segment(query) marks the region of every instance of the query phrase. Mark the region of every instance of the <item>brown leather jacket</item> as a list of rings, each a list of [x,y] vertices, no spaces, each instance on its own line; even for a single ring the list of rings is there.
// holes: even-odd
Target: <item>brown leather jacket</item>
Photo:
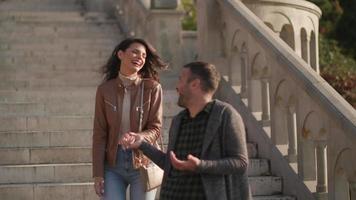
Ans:
[[[116,160],[116,155],[118,147],[118,143],[121,117],[125,113],[121,113],[124,93],[124,87],[119,77],[108,81],[100,85],[97,89],[96,95],[95,110],[93,136],[93,146],[92,150],[93,162],[93,177],[104,177],[104,163],[106,160],[110,167],[111,166],[115,166]],[[152,144],[155,143],[160,133],[162,125],[162,89],[159,83],[151,79],[145,79],[137,78],[132,87],[131,94],[131,107],[130,126],[132,132],[138,132],[138,121],[139,115],[137,107],[140,105],[140,91],[141,81],[144,80],[143,123],[142,129],[143,131],[138,134],[144,135],[145,140]],[[133,154],[133,162],[135,169],[148,162],[148,161],[139,150],[135,150]]]

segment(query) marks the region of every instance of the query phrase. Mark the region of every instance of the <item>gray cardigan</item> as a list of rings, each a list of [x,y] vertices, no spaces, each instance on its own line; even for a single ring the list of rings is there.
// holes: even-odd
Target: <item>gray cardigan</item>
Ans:
[[[202,148],[202,152],[200,156],[201,163],[198,167],[198,171],[201,175],[207,200],[246,200],[251,199],[248,182],[247,171],[248,159],[246,143],[246,136],[244,126],[242,119],[235,109],[230,105],[219,100],[215,100],[207,125]],[[170,162],[169,155],[144,142],[140,147],[144,154],[164,170],[165,172],[162,184],[165,184],[165,179],[172,167]],[[172,121],[169,133],[169,140],[167,152],[174,151],[174,147],[182,118],[184,112],[180,112]]]

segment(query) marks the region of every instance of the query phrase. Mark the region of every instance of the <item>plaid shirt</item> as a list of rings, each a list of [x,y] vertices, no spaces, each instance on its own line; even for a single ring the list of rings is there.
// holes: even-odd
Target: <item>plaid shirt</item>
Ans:
[[[199,158],[201,153],[202,147],[202,143],[204,138],[206,125],[214,102],[209,102],[201,112],[199,112],[195,118],[191,118],[189,114],[188,110],[186,110],[180,126],[180,130],[177,139],[174,150],[177,158],[182,160],[186,160],[188,154],[192,154],[194,156]],[[172,168],[168,175],[166,182],[161,189],[160,200],[188,200],[190,199],[195,200],[202,200],[206,199],[202,182],[201,175],[197,173],[175,170],[177,169]]]

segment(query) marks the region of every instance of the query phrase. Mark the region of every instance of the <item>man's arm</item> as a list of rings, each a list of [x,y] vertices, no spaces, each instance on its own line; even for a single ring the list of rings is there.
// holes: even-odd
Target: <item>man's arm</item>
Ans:
[[[219,174],[223,174],[242,173],[246,171],[248,164],[248,159],[247,152],[245,131],[243,122],[240,116],[232,107],[228,107],[224,112],[222,123],[222,130],[220,139],[222,140],[221,144],[222,144],[221,150],[223,155],[221,159],[207,160],[201,160],[198,158],[191,155],[188,155],[186,160],[180,160],[176,158],[173,152],[170,152],[170,159],[173,167],[179,170],[194,171],[200,173]]]
[[[156,164],[161,168],[164,169],[165,164],[166,160],[166,153],[165,153],[158,149],[154,146],[148,143],[145,139],[143,135],[131,132],[124,134],[121,144],[125,147],[123,148],[138,149],[142,151],[142,152]]]
[[[201,160],[200,164],[197,168],[197,171],[201,173],[218,174],[223,174],[242,173],[247,170],[248,162],[248,158],[246,140],[246,135],[244,125],[241,116],[237,113],[235,109],[229,106],[225,110],[223,115],[222,126],[222,138],[221,136],[222,144],[223,157],[221,159],[213,160]]]

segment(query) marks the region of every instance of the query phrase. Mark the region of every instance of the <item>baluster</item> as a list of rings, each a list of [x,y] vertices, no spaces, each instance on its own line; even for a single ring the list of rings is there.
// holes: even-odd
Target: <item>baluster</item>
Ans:
[[[316,196],[318,200],[326,200],[327,198],[327,175],[326,150],[326,146],[325,142],[321,141],[318,141],[316,147],[317,171],[317,181],[316,192]]]
[[[292,107],[288,107],[287,112],[287,120],[288,138],[289,143],[288,148],[288,158],[289,162],[297,162],[297,134],[296,115],[295,109],[292,105]]]
[[[262,79],[262,120],[265,121],[269,121],[270,119],[270,100],[269,87],[269,83],[268,79]]]

